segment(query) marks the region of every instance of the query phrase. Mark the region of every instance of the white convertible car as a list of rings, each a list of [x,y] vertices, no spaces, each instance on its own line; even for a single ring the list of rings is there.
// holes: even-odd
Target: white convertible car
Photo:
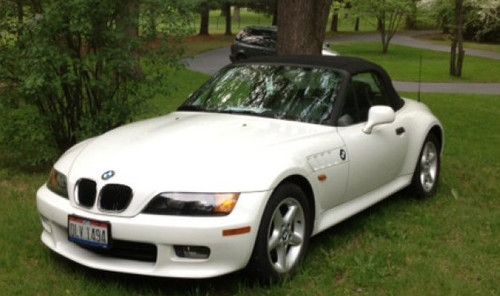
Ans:
[[[442,125],[425,105],[416,101],[400,98],[385,71],[375,64],[357,58],[341,57],[271,57],[244,61],[227,66],[192,95],[177,111],[164,116],[126,125],[80,143],[70,149],[55,163],[49,179],[37,192],[37,204],[43,228],[41,239],[54,252],[88,267],[119,272],[166,277],[199,278],[218,276],[247,267],[263,278],[279,280],[294,273],[304,257],[311,237],[406,187],[410,187],[418,197],[432,196],[436,191],[444,142]]]

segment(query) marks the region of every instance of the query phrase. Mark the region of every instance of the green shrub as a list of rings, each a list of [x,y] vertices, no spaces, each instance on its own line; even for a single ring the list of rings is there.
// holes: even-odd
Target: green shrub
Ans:
[[[20,167],[35,167],[44,165],[55,160],[58,155],[58,151],[55,142],[52,138],[51,131],[44,117],[40,115],[37,109],[30,105],[16,108],[8,107],[0,107],[0,153],[2,157],[1,161],[5,164]]]
[[[0,101],[5,115],[0,130],[3,147],[23,146],[18,150],[5,153],[14,159],[24,155],[29,164],[37,164],[53,159],[55,154],[59,154],[81,140],[99,134],[130,121],[141,108],[141,104],[151,96],[151,91],[165,92],[166,88],[160,86],[165,82],[162,70],[177,63],[182,52],[179,39],[187,33],[181,2],[170,0],[146,0],[139,5],[137,1],[101,0],[55,0],[41,2],[43,8],[36,15],[28,10],[19,34],[8,27],[12,22],[2,20],[14,17],[0,9]],[[145,11],[154,12],[146,16],[162,18],[161,28],[139,26],[139,17]],[[152,43],[156,30],[163,39]],[[147,71],[143,71],[143,65],[147,65]]]

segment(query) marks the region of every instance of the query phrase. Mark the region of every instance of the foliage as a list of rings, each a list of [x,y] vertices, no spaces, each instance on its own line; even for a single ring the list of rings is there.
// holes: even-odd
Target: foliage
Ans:
[[[485,42],[500,42],[500,2],[493,0],[464,0],[464,18],[465,22],[464,35],[465,39]],[[449,32],[453,26],[454,20],[454,0],[446,0],[444,1],[437,1],[431,2],[428,6],[433,13],[434,17],[438,20],[438,25],[442,28],[444,32]]]
[[[17,108],[8,108],[0,106],[0,150],[2,153],[1,161],[10,166],[15,166],[21,168],[35,168],[52,160],[57,156],[58,152],[54,144],[55,143],[49,129],[45,118],[40,115],[35,107],[31,106],[25,106]]]
[[[382,47],[382,52],[387,53],[390,42],[393,37],[398,30],[405,16],[411,13],[412,1],[410,0],[383,0],[379,1],[365,0],[352,0],[353,9],[357,11],[360,14],[375,17],[377,20],[377,28],[381,35]]]
[[[0,44],[5,43],[11,43],[15,42],[15,36],[17,33],[17,26],[15,21],[16,15],[15,6],[13,2],[5,0],[0,0]]]
[[[159,29],[163,39],[154,43],[143,43],[148,40],[130,35],[130,25],[135,23],[135,15],[123,12],[128,6],[117,0],[55,0],[43,2],[43,14],[32,15],[24,24],[23,34],[13,41],[13,35],[3,29],[3,36],[11,36],[0,40],[0,95],[4,108],[11,108],[18,118],[32,113],[34,109],[24,110],[29,106],[37,107],[38,113],[37,117],[45,124],[26,128],[33,132],[42,126],[50,131],[51,136],[46,137],[47,141],[54,141],[60,153],[81,139],[98,134],[129,121],[145,99],[147,92],[152,90],[166,92],[162,71],[165,64],[175,64],[182,52],[179,39],[186,34],[185,18],[181,17],[182,11],[175,6],[173,1],[150,0],[143,3],[143,9],[150,5],[161,15],[165,17]],[[149,27],[142,28],[143,35],[151,37],[148,33]],[[141,65],[148,64],[148,72],[143,72]],[[22,124],[29,125],[35,122],[25,119]],[[163,67],[156,66],[160,59]]]
[[[481,1],[477,0],[469,4],[467,17],[467,21],[465,26],[464,37],[471,40],[486,42],[500,42],[500,1],[486,0]]]

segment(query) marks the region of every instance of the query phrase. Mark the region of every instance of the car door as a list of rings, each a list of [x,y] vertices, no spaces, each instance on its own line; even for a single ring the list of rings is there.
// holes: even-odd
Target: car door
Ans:
[[[407,149],[408,141],[407,128],[403,119],[397,111],[393,123],[377,125],[370,134],[362,132],[368,118],[369,109],[376,105],[385,105],[393,107],[379,78],[375,73],[367,72],[354,75],[351,80],[342,114],[339,120],[338,132],[345,143],[349,161],[349,174],[347,188],[343,198],[343,203],[372,191],[390,182],[400,176]]]

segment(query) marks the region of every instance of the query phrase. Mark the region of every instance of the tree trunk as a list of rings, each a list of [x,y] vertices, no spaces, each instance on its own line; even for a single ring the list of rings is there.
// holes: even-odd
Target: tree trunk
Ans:
[[[450,58],[450,76],[461,77],[462,75],[462,69],[464,58],[465,53],[463,47],[463,21],[464,17],[463,12],[463,0],[455,0],[455,26],[453,34],[451,47]]]
[[[117,18],[117,27],[123,32],[124,32],[127,38],[134,39],[139,36],[139,1],[133,0],[122,1],[125,3],[121,7],[119,14]]]
[[[209,13],[210,11],[209,6],[207,2],[204,2],[201,4],[200,13],[201,18],[200,25],[199,35],[204,35],[208,36],[209,34]]]
[[[360,17],[356,17],[355,22],[354,31],[358,32],[359,30],[360,21]]]
[[[399,27],[405,16],[401,11],[388,11],[382,10],[377,17],[377,26],[381,36],[382,46],[382,54],[387,54],[390,42],[398,30]]]
[[[406,16],[405,22],[406,26],[406,28],[410,30],[414,30],[417,29],[417,1],[419,0],[412,0],[411,3],[410,11],[409,12]]]
[[[417,29],[417,24],[416,15],[414,15],[410,14],[406,16],[405,25],[406,23],[406,29],[410,30],[414,30]]]
[[[233,21],[235,21],[239,23],[241,20],[240,6],[236,5],[234,6],[233,7]]]
[[[382,52],[383,54],[387,54],[389,47],[389,42],[386,40],[385,39],[382,43]]]
[[[333,12],[332,18],[330,31],[333,32],[338,32],[339,17],[338,10],[335,9]]]
[[[225,35],[228,36],[232,35],[232,31],[231,27],[232,25],[231,20],[232,22],[231,15],[231,4],[227,2],[223,4],[223,8],[225,19]]]
[[[24,11],[23,7],[24,3],[24,0],[18,0],[16,1],[17,9],[17,34],[19,39],[21,35],[22,35],[24,19]]]
[[[278,28],[277,51],[278,55],[320,55],[322,50],[329,10],[332,0],[278,0]]]
[[[277,2],[274,6],[273,10],[272,21],[272,26],[277,26],[278,24],[278,11]]]
[[[377,26],[381,37],[382,49],[382,53],[385,54],[388,52],[389,44],[389,38],[385,22],[385,12],[383,12],[377,19]]]
[[[126,0],[122,5],[117,18],[117,27],[120,31],[124,33],[125,38],[129,40],[137,40],[139,36],[139,16],[140,10],[139,1],[135,0]],[[134,48],[132,54],[133,57],[136,63],[134,67],[134,71],[133,75],[138,79],[145,77],[140,64],[140,56],[137,48]],[[129,42],[125,42],[125,44],[130,44]]]
[[[43,12],[42,3],[41,5],[41,0],[31,0],[32,6],[32,8],[35,14],[42,14]]]

